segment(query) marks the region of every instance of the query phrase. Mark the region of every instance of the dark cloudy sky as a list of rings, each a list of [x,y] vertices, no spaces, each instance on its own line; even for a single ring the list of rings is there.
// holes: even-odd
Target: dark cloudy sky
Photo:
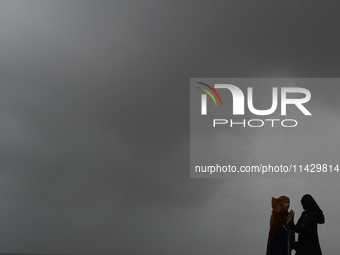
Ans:
[[[336,254],[340,249],[337,212],[339,208],[337,195],[340,191],[337,178],[307,179],[280,178],[228,179],[189,179],[189,82],[191,77],[339,77],[339,3],[314,1],[137,1],[0,1],[0,200],[0,252],[123,254],[255,254],[264,254],[268,234],[271,197],[284,194],[290,197],[298,217],[301,212],[300,199],[305,193],[311,193],[324,211],[327,223],[320,227],[320,242],[325,254]],[[339,87],[331,86],[326,89],[321,85],[311,88],[313,97],[319,106],[315,110],[320,118],[319,126],[310,127],[306,132],[310,139],[307,145],[325,156],[339,152]],[[284,133],[280,135],[255,132],[244,137],[260,158],[264,147],[279,143],[283,151],[291,145]],[[307,157],[306,145],[296,144],[293,150]],[[276,146],[272,153],[268,158],[278,155]],[[327,132],[322,132],[323,124],[328,126]]]

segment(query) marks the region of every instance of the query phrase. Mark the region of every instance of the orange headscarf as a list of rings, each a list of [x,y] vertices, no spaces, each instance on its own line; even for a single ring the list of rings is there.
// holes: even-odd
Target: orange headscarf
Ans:
[[[269,232],[268,243],[270,243],[276,234],[282,226],[286,223],[287,219],[288,211],[284,209],[284,205],[289,198],[285,196],[282,196],[277,199],[273,197],[272,198],[272,207],[273,209],[270,221],[270,228]]]

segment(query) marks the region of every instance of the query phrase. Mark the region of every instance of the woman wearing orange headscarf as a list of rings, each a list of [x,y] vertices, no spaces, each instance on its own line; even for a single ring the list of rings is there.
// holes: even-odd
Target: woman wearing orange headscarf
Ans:
[[[267,250],[266,255],[291,255],[291,244],[295,235],[290,230],[293,226],[294,211],[292,210],[288,211],[290,204],[289,198],[285,196],[282,196],[277,199],[273,197],[272,200],[272,209],[273,207],[272,214],[270,220],[270,228],[268,238]]]

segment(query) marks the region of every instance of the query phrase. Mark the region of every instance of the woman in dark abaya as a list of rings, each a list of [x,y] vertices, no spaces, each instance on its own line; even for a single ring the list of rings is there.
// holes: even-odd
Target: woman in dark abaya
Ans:
[[[318,205],[311,195],[307,194],[302,197],[301,202],[302,206],[304,210],[295,227],[295,232],[298,233],[298,240],[296,250],[296,255],[322,255],[317,230],[317,225],[325,223],[323,212]]]
[[[291,255],[291,246],[294,236],[294,232],[291,233],[291,229],[293,226],[294,211],[292,210],[288,211],[290,204],[289,198],[285,196],[282,196],[277,199],[272,197],[272,208],[273,208],[271,217],[270,222],[270,228],[268,238],[267,250],[266,255]]]

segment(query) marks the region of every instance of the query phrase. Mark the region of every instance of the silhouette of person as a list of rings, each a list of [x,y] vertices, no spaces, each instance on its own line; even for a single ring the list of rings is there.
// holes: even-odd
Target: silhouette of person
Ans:
[[[298,240],[296,248],[296,255],[322,255],[321,247],[320,247],[317,228],[317,224],[324,224],[325,220],[323,212],[318,205],[312,196],[307,194],[302,197],[301,202],[302,206],[304,210],[301,215],[294,229],[297,234],[298,232]]]
[[[287,196],[282,196],[277,199],[273,197],[272,200],[272,208],[273,208],[270,220],[270,228],[268,238],[267,250],[266,255],[290,255],[292,247],[291,246],[294,237],[294,233],[290,230],[294,225],[293,221],[294,219],[294,211],[292,210],[288,211],[290,204],[290,200]]]

